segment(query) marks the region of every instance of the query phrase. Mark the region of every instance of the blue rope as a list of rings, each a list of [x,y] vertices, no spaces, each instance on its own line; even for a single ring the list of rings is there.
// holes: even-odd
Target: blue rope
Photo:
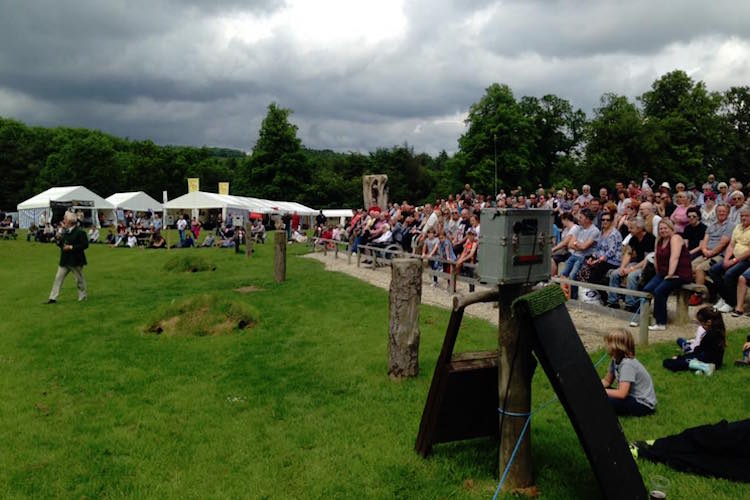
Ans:
[[[532,412],[513,412],[498,408],[498,412],[507,416],[516,417],[527,417],[507,464],[496,490],[493,496],[493,500],[497,500],[499,494],[506,479],[524,436],[529,426],[532,416],[539,412],[548,406],[558,401],[557,397],[553,397],[540,405]],[[596,368],[602,361],[608,357],[606,351],[594,365]]]

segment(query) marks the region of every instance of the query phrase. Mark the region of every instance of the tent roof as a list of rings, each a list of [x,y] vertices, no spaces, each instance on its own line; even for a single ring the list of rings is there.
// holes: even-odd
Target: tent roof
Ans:
[[[82,186],[69,186],[65,187],[53,187],[21,203],[17,207],[18,211],[22,210],[40,208],[48,208],[51,202],[84,201],[90,201],[94,203],[94,208],[111,210],[115,208],[111,203],[90,190]]]
[[[168,209],[201,209],[224,208],[249,209],[248,205],[243,201],[237,197],[199,191],[193,191],[165,203],[164,207]]]
[[[322,211],[324,216],[328,218],[345,217],[353,217],[354,213],[353,209],[323,209]]]
[[[243,209],[258,213],[292,213],[296,211],[299,215],[315,215],[317,211],[298,203],[277,201],[229,195],[224,195],[199,191],[195,191],[184,195],[167,202],[164,208],[171,209],[194,209],[227,208]]]
[[[162,210],[162,205],[143,191],[136,192],[130,192],[116,193],[106,198],[107,201],[113,204],[116,208],[137,211],[146,211],[150,210],[157,211]]]

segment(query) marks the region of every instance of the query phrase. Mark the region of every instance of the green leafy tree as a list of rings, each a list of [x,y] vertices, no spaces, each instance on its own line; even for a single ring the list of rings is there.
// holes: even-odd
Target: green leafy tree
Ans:
[[[533,123],[516,101],[509,86],[495,83],[486,89],[485,95],[476,103],[471,106],[466,121],[468,129],[458,140],[459,150],[452,165],[455,178],[460,182],[470,182],[477,192],[490,192],[494,191],[495,167],[495,150],[497,154],[498,188],[504,185],[524,184],[530,187],[528,180],[534,167],[532,152],[536,135]]]
[[[662,179],[686,181],[696,180],[703,177],[710,165],[720,162],[722,157],[721,138],[722,122],[717,112],[721,104],[721,95],[708,92],[703,82],[696,83],[684,72],[679,70],[668,73],[655,81],[650,89],[639,98],[643,106],[644,123],[643,146],[648,156],[648,170]]]
[[[579,175],[573,177],[577,183],[588,182],[594,185],[610,185],[619,180],[637,179],[646,165],[642,142],[643,138],[642,116],[638,108],[624,96],[608,93],[601,97],[600,106],[594,110],[594,116],[588,127],[585,151],[585,164]]]
[[[307,202],[313,195],[309,192],[310,184],[310,171],[306,159],[301,150],[301,142],[297,137],[297,126],[289,122],[291,110],[279,107],[276,103],[271,103],[261,126],[258,139],[252,151],[252,155],[246,167],[247,178],[239,180],[241,189],[251,195],[263,198]]]
[[[719,113],[724,123],[722,143],[725,147],[725,154],[724,163],[715,165],[721,170],[713,173],[739,177],[743,182],[747,182],[750,168],[750,86],[732,87],[723,94],[721,107]]]

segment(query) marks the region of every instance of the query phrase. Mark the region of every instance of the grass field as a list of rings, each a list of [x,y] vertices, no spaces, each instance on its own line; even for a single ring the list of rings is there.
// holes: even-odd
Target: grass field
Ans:
[[[323,271],[321,264],[297,257],[306,249],[290,245],[286,283],[274,284],[272,245],[259,245],[252,259],[221,249],[189,249],[170,252],[114,249],[99,244],[87,250],[89,300],[78,304],[72,275],[67,280],[57,305],[45,305],[59,256],[57,246],[0,240],[0,478],[1,498],[97,498],[101,497],[174,498],[489,498],[498,483],[496,443],[486,439],[438,446],[427,461],[413,451],[420,417],[448,318],[448,311],[423,306],[419,378],[396,383],[386,376],[388,293],[343,275]],[[661,368],[661,359],[675,352],[672,345],[654,345],[637,353],[655,378],[659,407],[655,416],[621,419],[628,440],[644,440],[672,434],[695,425],[750,417],[750,370],[732,367],[747,331],[731,332],[724,367],[711,378],[669,373]],[[533,460],[542,498],[596,498],[600,493],[575,434],[560,405],[551,405],[532,421]],[[182,299],[212,293],[222,300],[244,300],[253,306],[258,318],[253,327],[213,336],[156,335],[143,330],[156,314]],[[656,473],[671,479],[671,498],[749,498],[748,486],[684,474],[642,460],[637,462],[646,481]],[[489,323],[466,318],[456,351],[496,347],[497,332]],[[191,273],[167,272],[163,266],[172,255],[198,253],[217,267],[215,271]],[[534,407],[554,395],[540,369],[533,384]],[[249,294],[234,291],[241,287],[255,287]]]

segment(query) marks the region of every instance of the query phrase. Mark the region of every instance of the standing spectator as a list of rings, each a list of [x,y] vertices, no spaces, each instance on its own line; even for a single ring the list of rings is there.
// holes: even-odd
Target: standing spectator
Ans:
[[[292,231],[292,227],[291,225],[292,219],[291,215],[287,212],[286,212],[282,215],[281,219],[284,225],[285,230],[287,238],[287,241],[292,241],[291,239]]]
[[[655,181],[648,176],[648,172],[644,171],[642,174],[641,190],[652,190],[655,184]]]
[[[711,190],[715,193],[718,191],[718,184],[716,180],[715,176],[712,172],[710,175],[709,173],[707,180]]]
[[[177,228],[179,236],[179,246],[182,247],[185,241],[185,236],[187,225],[186,215],[181,215],[178,219],[177,224]]]
[[[300,217],[297,211],[294,211],[291,220],[291,226],[292,230],[296,231],[300,231]]]
[[[647,327],[651,330],[665,330],[667,322],[667,300],[670,293],[678,289],[684,284],[692,282],[692,271],[690,257],[682,237],[675,232],[673,222],[666,218],[661,220],[658,227],[659,235],[656,245],[654,264],[656,273],[642,291],[652,293],[654,297],[654,314],[655,324]]]
[[[316,217],[316,236],[318,236],[322,233],[322,229],[326,222],[326,218],[321,209]]]
[[[709,273],[718,289],[720,298],[715,307],[721,312],[729,313],[735,308],[737,295],[736,291],[738,279],[750,266],[750,207],[745,207],[740,212],[741,223],[734,228],[731,239],[725,251],[723,261],[710,267]]]
[[[470,184],[466,183],[464,189],[460,196],[465,202],[469,202],[470,203],[476,198],[476,194],[474,190],[471,188]]]
[[[191,227],[191,231],[196,242],[199,238],[201,227],[202,226],[199,220],[195,217],[192,218]]]
[[[59,264],[51,292],[46,304],[55,304],[66,275],[72,272],[76,279],[78,291],[78,301],[86,301],[87,293],[86,282],[82,272],[83,268],[87,263],[84,251],[88,246],[88,240],[85,232],[77,226],[77,216],[71,212],[66,212],[63,219],[63,231],[57,235],[57,243],[61,250]]]

